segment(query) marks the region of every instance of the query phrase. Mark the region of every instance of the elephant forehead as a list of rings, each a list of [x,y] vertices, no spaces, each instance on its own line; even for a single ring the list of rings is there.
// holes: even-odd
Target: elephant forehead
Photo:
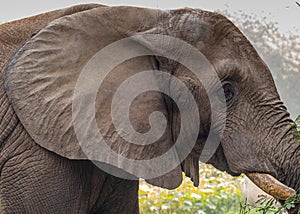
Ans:
[[[192,44],[196,44],[196,43],[201,41],[204,42],[208,40],[211,35],[212,37],[212,30],[213,30],[211,26],[208,22],[203,19],[202,14],[206,12],[201,10],[185,9],[181,9],[179,10],[175,10],[171,11],[171,16],[168,23],[168,27],[173,30],[167,32],[171,35],[174,34],[177,38],[181,38],[188,42]]]

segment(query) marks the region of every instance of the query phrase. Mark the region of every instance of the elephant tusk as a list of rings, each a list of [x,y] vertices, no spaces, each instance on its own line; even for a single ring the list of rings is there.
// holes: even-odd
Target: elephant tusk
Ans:
[[[265,192],[277,199],[282,200],[286,200],[290,197],[295,195],[296,193],[297,192],[293,189],[283,184],[276,179],[272,176],[268,174],[260,173],[247,173],[246,176],[254,183]]]
[[[195,187],[198,187],[199,185],[199,158],[196,158],[192,156],[188,156],[184,161],[182,165],[182,169],[184,173],[185,173],[187,177],[190,177],[192,182],[193,182]]]

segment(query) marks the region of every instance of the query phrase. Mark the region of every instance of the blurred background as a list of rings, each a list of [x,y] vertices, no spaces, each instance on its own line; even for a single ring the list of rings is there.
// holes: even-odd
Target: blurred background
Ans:
[[[287,0],[276,1],[270,0],[259,1],[257,0],[248,1],[230,0],[188,0],[184,1],[178,0],[169,1],[163,0],[154,0],[150,1],[142,0],[106,0],[98,1],[94,0],[93,2],[112,6],[119,5],[126,5],[165,9],[188,7],[199,8],[212,11],[216,11],[225,15],[236,24],[252,43],[270,68],[279,92],[293,119],[300,114],[300,38],[299,34],[300,26],[300,8],[295,1]],[[262,193],[252,184],[242,176],[238,178],[234,178],[229,175],[216,170],[212,167],[208,165],[200,164],[200,184],[198,188],[194,188],[188,178],[184,178],[184,183],[177,190],[169,191],[151,186],[142,181],[140,187],[140,195],[141,213],[196,213],[201,214],[230,213],[239,213],[241,202],[244,198],[251,202],[257,200],[257,195]],[[91,3],[91,1],[81,0],[55,0],[49,1],[27,0],[12,0],[1,4],[0,11],[0,21],[1,23],[72,5],[86,3]]]

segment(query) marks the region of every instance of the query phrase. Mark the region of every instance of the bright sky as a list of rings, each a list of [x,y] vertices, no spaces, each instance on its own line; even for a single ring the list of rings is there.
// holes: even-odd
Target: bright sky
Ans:
[[[288,32],[299,33],[300,29],[300,7],[296,6],[295,0],[281,0],[279,1],[269,0],[193,0],[128,0],[95,0],[92,2],[109,5],[126,5],[137,6],[166,9],[170,8],[191,7],[212,10],[222,10],[226,9],[232,12],[237,11],[235,12],[241,11],[248,14],[256,15],[263,17],[274,22],[278,22],[278,25],[281,32]],[[53,0],[49,1],[33,0],[10,0],[3,4],[2,2],[0,9],[0,22],[4,22],[52,10],[82,3],[91,3],[91,0]]]

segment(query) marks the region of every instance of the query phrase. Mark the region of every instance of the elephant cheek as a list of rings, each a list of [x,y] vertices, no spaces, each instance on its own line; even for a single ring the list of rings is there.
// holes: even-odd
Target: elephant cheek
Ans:
[[[258,172],[267,172],[273,175],[276,175],[276,171],[266,155],[264,155],[262,150],[258,151],[255,147],[255,140],[248,138],[246,134],[233,132],[226,136],[226,132],[221,142],[226,160],[227,160],[228,166],[231,171],[235,173]]]

